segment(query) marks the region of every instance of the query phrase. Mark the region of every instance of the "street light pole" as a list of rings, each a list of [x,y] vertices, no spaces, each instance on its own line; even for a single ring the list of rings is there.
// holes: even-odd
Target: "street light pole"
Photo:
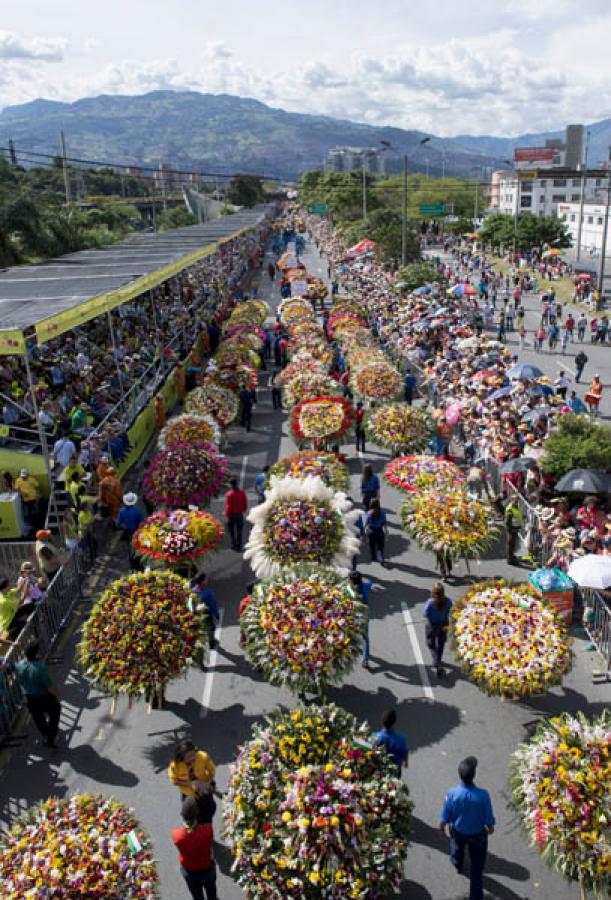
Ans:
[[[603,234],[602,241],[598,288],[602,298],[604,287],[607,241],[609,218],[609,208],[611,201],[611,173],[608,177],[607,193],[607,197],[605,213]]]
[[[580,200],[578,226],[577,237],[576,260],[579,261],[581,257],[582,234],[583,224],[585,193],[587,170],[590,133],[588,129],[586,140],[584,170],[581,175],[580,184]]]
[[[408,157],[406,153],[403,158],[403,186],[402,209],[402,266],[404,267],[407,263],[407,236],[408,214]]]
[[[367,221],[367,217],[368,213],[367,208],[367,183],[366,162],[366,158],[363,153],[362,160],[362,176],[363,180],[362,191],[362,198],[363,220],[365,224]]]

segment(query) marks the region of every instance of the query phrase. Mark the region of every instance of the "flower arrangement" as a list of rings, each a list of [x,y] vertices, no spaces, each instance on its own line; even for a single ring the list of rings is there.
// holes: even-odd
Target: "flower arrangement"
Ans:
[[[400,516],[403,528],[424,549],[447,552],[452,559],[468,559],[476,557],[492,543],[497,533],[492,506],[488,503],[470,498],[468,494],[459,488],[443,491],[429,488],[409,495],[400,508]]]
[[[208,376],[208,383],[215,384],[238,393],[244,389],[255,390],[258,382],[258,378],[256,370],[250,366],[246,365],[224,365],[216,369]]]
[[[235,392],[208,380],[204,385],[193,390],[187,395],[184,406],[185,412],[197,415],[212,415],[217,419],[222,427],[226,427],[234,421],[237,416],[239,408],[239,402]]]
[[[348,492],[350,485],[350,480],[346,465],[338,459],[334,453],[321,451],[308,450],[295,453],[281,459],[270,467],[267,480],[268,486],[272,475],[281,478],[287,476],[294,478],[303,479],[307,477],[320,477],[333,491]]]
[[[238,339],[244,336],[253,336],[257,338],[258,342],[257,348],[253,344],[253,349],[258,349],[263,343],[265,339],[265,330],[257,325],[246,323],[228,326],[224,334],[226,339],[231,340]]]
[[[359,652],[368,613],[350,585],[330,569],[317,571],[300,578],[288,575],[257,583],[252,598],[241,619],[241,625],[245,638],[245,651],[253,665],[261,668],[271,684],[288,686],[292,691],[322,691],[329,683],[338,683],[353,667]]]
[[[95,603],[83,629],[78,654],[83,671],[92,681],[115,696],[123,692],[131,697],[165,685],[170,681],[184,674],[201,645],[203,622],[200,614],[192,610],[192,596],[188,582],[169,571],[160,570],[133,574],[113,582]]]
[[[352,408],[348,401],[340,397],[319,397],[304,399],[294,407],[290,417],[291,428],[296,438],[300,441],[309,441],[316,442],[336,440],[346,433],[350,426],[352,415]]]
[[[363,400],[376,401],[386,401],[395,399],[401,392],[402,388],[401,376],[395,368],[385,362],[377,365],[368,365],[356,371],[351,379],[355,391]]]
[[[223,487],[227,470],[227,459],[219,454],[217,448],[212,445],[202,444],[178,444],[170,449],[159,451],[147,466],[143,481],[145,497],[155,503],[175,507],[201,506],[218,495]]]
[[[327,372],[333,360],[333,351],[327,342],[323,338],[317,339],[312,338],[298,347],[290,347],[291,355],[291,362],[295,364],[299,369],[302,369],[302,363],[313,359],[319,362],[323,366],[323,370]]]
[[[227,326],[229,330],[238,325],[243,324],[262,326],[269,313],[269,307],[264,301],[256,299],[244,302],[233,309],[230,315]]]
[[[159,434],[159,446],[163,449],[171,449],[180,444],[206,443],[218,446],[221,441],[221,431],[217,422],[211,415],[198,416],[186,414],[171,418]]]
[[[284,386],[284,403],[287,408],[292,407],[304,400],[322,396],[328,397],[339,396],[343,395],[343,386],[336,380],[328,375],[316,374],[306,372],[296,376]]]
[[[319,360],[311,356],[305,356],[291,362],[276,376],[280,383],[286,384],[299,375],[307,373],[324,375],[327,371],[327,367]]]
[[[288,477],[280,479],[272,476],[264,501],[249,512],[248,519],[253,525],[243,556],[249,560],[258,578],[274,576],[284,567],[295,567],[303,564],[334,565],[349,565],[353,555],[357,553],[359,544],[354,531],[354,523],[358,516],[345,494],[331,490],[320,478],[308,477],[302,480]]]
[[[323,280],[315,276],[308,276],[307,298],[311,300],[324,300],[329,290]]]
[[[129,809],[115,800],[87,794],[80,794],[64,799],[51,798],[35,804],[15,820],[10,830],[0,835],[0,878],[3,900],[22,900],[26,898],[56,898],[60,900],[76,900],[80,898],[104,898],[108,900],[154,900],[159,896],[155,863],[150,841]]]
[[[451,614],[452,632],[457,656],[468,676],[486,691],[514,698],[540,693],[561,680],[562,675],[570,668],[571,656],[569,641],[564,627],[552,609],[543,602],[527,584],[511,585],[499,580],[477,583],[453,605]]]
[[[429,438],[431,427],[429,417],[421,410],[404,403],[394,403],[374,408],[368,415],[365,422],[367,433],[373,443],[386,448],[394,452],[423,449]]]
[[[425,454],[414,454],[395,458],[386,467],[384,471],[384,478],[392,486],[402,490],[411,492],[431,488],[443,490],[460,485],[465,480],[460,468],[450,461]]]
[[[292,297],[284,300],[280,303],[278,310],[282,323],[288,327],[298,322],[315,321],[315,314],[311,302],[305,298],[297,297]]]
[[[209,513],[201,510],[189,509],[170,512],[158,512],[147,518],[133,536],[133,549],[143,558],[162,560],[168,563],[181,563],[193,560],[217,549],[223,539],[223,527],[219,521]]]
[[[289,897],[317,900],[322,897],[332,900],[375,900],[396,893],[403,876],[412,807],[407,786],[396,778],[396,767],[384,748],[373,745],[367,726],[358,723],[352,715],[333,705],[309,707],[279,714],[255,727],[252,740],[242,747],[235,765],[231,766],[229,787],[225,807],[225,834],[233,854],[237,880],[252,900],[285,900]]]
[[[260,365],[260,358],[258,353],[254,350],[242,344],[238,344],[231,342],[223,342],[219,348],[214,358],[216,365],[220,368],[224,367],[247,366],[256,370]]]
[[[512,801],[533,843],[544,857],[567,879],[580,882],[583,897],[586,890],[593,891],[600,900],[607,896],[611,871],[611,844],[609,832],[609,785],[611,778],[611,718],[607,709],[595,719],[589,720],[582,714],[575,716],[568,714],[539,722],[533,737],[520,745],[513,756],[511,770]]]

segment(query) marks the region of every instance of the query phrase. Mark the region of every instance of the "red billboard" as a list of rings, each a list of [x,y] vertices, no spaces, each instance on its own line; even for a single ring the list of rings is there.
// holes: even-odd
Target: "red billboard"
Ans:
[[[554,149],[545,147],[530,147],[528,148],[516,148],[514,151],[514,162],[553,162],[554,154]]]

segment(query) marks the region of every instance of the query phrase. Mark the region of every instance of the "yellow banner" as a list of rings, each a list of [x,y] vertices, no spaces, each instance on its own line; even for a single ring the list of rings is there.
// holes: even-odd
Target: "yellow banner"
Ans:
[[[72,309],[66,310],[40,322],[35,325],[37,341],[41,344],[89,321],[152,289],[196,262],[212,254],[218,250],[219,245],[216,243],[192,253],[152,273],[113,291],[98,296]],[[19,352],[13,349],[13,353]]]
[[[25,340],[21,331],[17,330],[0,330],[0,356],[5,355],[24,355],[26,350]]]

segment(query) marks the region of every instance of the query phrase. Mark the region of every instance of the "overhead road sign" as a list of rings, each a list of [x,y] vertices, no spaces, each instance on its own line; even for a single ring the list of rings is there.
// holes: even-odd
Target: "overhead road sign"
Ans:
[[[419,211],[420,215],[440,215],[444,214],[447,210],[447,206],[444,204],[427,204],[419,206]]]
[[[312,204],[307,207],[309,213],[313,215],[317,215],[321,216],[325,214],[327,210],[327,205],[324,203],[318,203],[316,204]]]

